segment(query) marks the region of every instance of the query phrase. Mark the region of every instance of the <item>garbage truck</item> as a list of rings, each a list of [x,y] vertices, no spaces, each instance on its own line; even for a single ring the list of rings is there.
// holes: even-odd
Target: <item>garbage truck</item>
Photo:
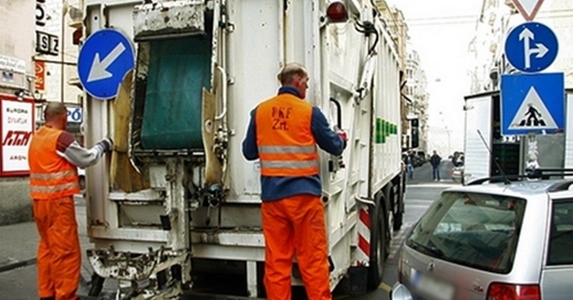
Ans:
[[[241,274],[239,297],[263,297],[264,241],[261,226],[260,163],[242,158],[241,146],[253,107],[277,93],[277,74],[286,63],[297,62],[305,66],[311,78],[306,100],[320,108],[332,126],[348,132],[348,144],[341,157],[320,152],[320,172],[328,242],[331,289],[343,281],[355,292],[380,285],[393,232],[402,226],[405,186],[401,159],[400,74],[398,52],[388,28],[370,0],[325,1],[213,0],[142,1],[124,0],[84,0],[82,41],[101,30],[113,29],[127,36],[132,44],[135,60],[134,67],[123,79],[114,98],[103,100],[85,94],[85,137],[87,145],[109,135],[114,141],[114,150],[110,159],[87,170],[85,195],[88,235],[93,246],[86,252],[95,274],[91,294],[98,294],[104,279],[118,279],[118,297],[137,299],[168,299],[194,289],[206,276],[217,279],[227,273]],[[303,285],[294,260],[293,285]],[[103,50],[99,54],[103,62],[108,54]],[[113,59],[106,64],[113,67]]]

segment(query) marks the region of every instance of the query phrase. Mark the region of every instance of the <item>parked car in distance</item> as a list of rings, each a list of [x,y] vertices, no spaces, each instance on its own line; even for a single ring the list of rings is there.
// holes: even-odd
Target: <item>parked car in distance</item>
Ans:
[[[407,238],[399,259],[398,282],[394,287],[392,300],[409,299],[442,300],[496,300],[507,299],[538,300],[569,299],[573,293],[573,216],[573,179],[546,180],[530,179],[521,181],[482,184],[483,180],[475,181],[465,186],[453,187],[443,192],[420,219]]]
[[[462,165],[463,166],[453,167],[450,171],[450,176],[455,183],[459,183],[464,184],[464,166]]]

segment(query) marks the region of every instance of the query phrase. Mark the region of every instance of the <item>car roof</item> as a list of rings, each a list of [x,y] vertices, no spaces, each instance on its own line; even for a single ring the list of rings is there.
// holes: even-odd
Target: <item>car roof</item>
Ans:
[[[491,183],[454,187],[446,190],[446,191],[465,192],[470,192],[501,195],[509,195],[522,198],[528,198],[526,197],[531,196],[569,190],[570,185],[572,189],[573,179],[562,179],[560,180],[531,180],[513,181],[507,185],[502,182],[498,183]]]

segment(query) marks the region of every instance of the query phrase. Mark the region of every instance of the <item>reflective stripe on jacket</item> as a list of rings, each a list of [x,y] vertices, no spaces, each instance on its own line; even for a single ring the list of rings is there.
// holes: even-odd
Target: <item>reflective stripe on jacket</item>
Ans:
[[[261,174],[265,176],[294,176],[298,177],[315,175],[319,173],[318,162],[318,154],[316,146],[316,141],[311,131],[312,112],[313,106],[293,95],[284,93],[276,96],[260,104],[256,110],[256,135],[261,167]]]
[[[62,131],[54,128],[43,126],[33,136],[28,152],[30,172],[30,196],[34,199],[50,199],[59,198],[72,195],[80,191],[78,183],[77,167],[72,164],[62,157],[57,152],[57,147],[58,139]]]

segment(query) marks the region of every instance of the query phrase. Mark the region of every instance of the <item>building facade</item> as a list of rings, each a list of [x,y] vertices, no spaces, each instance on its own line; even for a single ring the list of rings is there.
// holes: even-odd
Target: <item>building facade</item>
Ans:
[[[0,12],[2,16],[0,20],[0,117],[3,121],[0,123],[2,143],[0,151],[0,188],[2,196],[0,200],[0,225],[24,221],[31,219],[31,202],[29,196],[27,169],[27,146],[33,127],[34,108],[30,94],[34,87],[35,67],[33,59],[34,53],[35,27],[35,0],[18,0],[16,1],[0,1]]]
[[[30,140],[34,130],[42,120],[41,106],[46,101],[62,101],[78,107],[81,100],[82,90],[67,83],[76,76],[77,46],[72,45],[72,34],[74,30],[65,23],[73,23],[71,16],[78,17],[70,11],[78,12],[68,1],[54,0],[11,0],[9,1],[0,1],[0,11],[2,15],[0,22],[0,116],[2,120],[0,124],[2,143],[0,150],[0,189],[2,193],[0,200],[0,225],[31,220],[31,202],[29,197],[27,151]],[[77,0],[74,5],[79,5]]]
[[[403,92],[408,100],[407,114],[409,120],[417,120],[418,141],[418,145],[414,150],[424,152],[426,155],[428,152],[428,105],[429,95],[427,92],[427,78],[425,72],[420,65],[420,58],[418,52],[411,47],[408,47],[406,66],[406,82]]]
[[[499,90],[500,79],[502,74],[512,74],[519,73],[506,59],[504,51],[504,41],[510,30],[525,21],[516,8],[512,0],[484,0],[480,16],[476,24],[476,33],[469,45],[468,50],[473,58],[474,64],[468,71],[471,77],[471,94]],[[545,0],[542,5],[534,21],[545,24],[555,32],[561,49],[558,53],[555,61],[545,72],[563,72],[565,76],[565,88],[573,88],[573,52],[565,50],[567,46],[573,44],[573,35],[570,34],[573,27],[573,1]]]

